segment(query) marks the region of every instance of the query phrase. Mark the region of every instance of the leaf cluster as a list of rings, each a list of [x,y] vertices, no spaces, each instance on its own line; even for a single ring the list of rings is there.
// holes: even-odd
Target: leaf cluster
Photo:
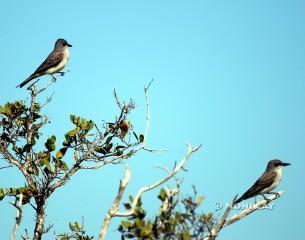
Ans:
[[[92,236],[87,235],[85,230],[84,229],[84,224],[78,223],[80,222],[75,221],[75,222],[72,223],[71,221],[69,224],[69,228],[70,232],[69,233],[65,233],[57,234],[56,239],[57,240],[72,240],[70,239],[79,240],[91,240],[95,238]]]
[[[196,197],[196,191],[193,196],[186,197],[181,200],[178,197],[177,193],[173,194],[162,187],[159,193],[158,198],[161,202],[159,214],[152,219],[147,217],[146,212],[142,207],[142,203],[140,200],[137,206],[135,212],[128,220],[123,220],[118,228],[121,233],[121,239],[153,239],[182,240],[201,239],[208,234],[208,230],[214,225],[215,221],[211,213],[205,214],[201,212],[199,208],[204,198],[203,196]],[[125,203],[124,205],[126,209],[130,209],[132,203]],[[132,197],[130,197],[130,202],[134,201]]]

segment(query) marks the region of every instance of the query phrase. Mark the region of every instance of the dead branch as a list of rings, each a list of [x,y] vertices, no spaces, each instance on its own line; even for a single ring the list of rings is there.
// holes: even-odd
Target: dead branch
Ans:
[[[146,86],[144,86],[144,90],[146,103],[146,125],[144,133],[144,140],[138,146],[123,154],[119,156],[114,157],[108,160],[106,160],[92,166],[79,166],[80,169],[97,169],[111,163],[115,163],[117,160],[126,158],[136,153],[142,149],[149,151],[148,149],[146,149],[148,133],[150,126],[150,103],[148,93],[149,88],[153,81],[153,80]],[[114,91],[114,95],[117,103],[121,110],[125,108],[124,107],[118,97],[115,90]],[[163,149],[159,150],[155,149],[156,150],[150,150],[156,152],[157,151],[166,151]]]
[[[282,196],[284,193],[284,191],[280,191],[275,194],[273,194],[267,197],[268,198],[256,203],[249,208],[246,209],[242,211],[237,214],[233,215],[229,220],[227,220],[223,226],[224,227],[225,227],[234,223],[245,217],[255,211],[275,200]]]
[[[234,206],[233,202],[234,203],[237,197],[237,196],[234,198],[230,205],[229,205],[221,218],[217,223],[215,227],[210,231],[209,236],[206,237],[202,240],[215,240],[218,235],[223,228],[232,224],[238,221],[257,210],[280,197],[284,192],[285,191],[280,191],[279,193],[273,194],[269,196],[265,199],[256,203],[250,207],[234,215],[228,220],[226,220],[230,212]]]
[[[129,211],[125,212],[117,212],[115,215],[115,216],[120,217],[125,217],[130,216],[134,214],[134,211],[139,200],[143,193],[151,190],[161,185],[170,179],[174,177],[189,159],[192,154],[198,150],[201,146],[201,145],[197,147],[193,148],[189,145],[188,146],[188,150],[186,155],[185,156],[178,165],[174,168],[172,172],[170,172],[167,176],[160,180],[154,183],[147,186],[141,188],[136,195],[131,205],[131,209]]]
[[[103,222],[99,235],[99,240],[103,240],[104,239],[106,234],[111,220],[115,215],[119,208],[119,204],[122,198],[123,194],[124,193],[130,179],[131,173],[128,167],[126,167],[125,170],[124,176],[122,180],[120,180],[119,190],[111,208],[108,211],[103,221]]]
[[[141,188],[136,195],[136,196],[131,204],[131,209],[125,212],[120,212],[118,211],[120,202],[129,180],[130,176],[130,172],[128,168],[126,168],[125,173],[123,180],[121,180],[119,188],[118,193],[114,201],[112,206],[107,213],[104,219],[99,235],[99,240],[104,240],[107,231],[111,220],[114,217],[125,217],[133,215],[138,202],[143,193],[151,190],[161,185],[170,179],[171,179],[181,170],[184,165],[189,159],[192,154],[198,150],[201,146],[200,144],[198,147],[192,148],[189,144],[188,146],[188,150],[186,155],[185,156],[181,161],[167,176],[160,180],[150,185]]]
[[[23,195],[22,192],[19,196],[19,199],[17,203],[17,199],[15,203],[11,202],[10,202],[13,206],[17,208],[16,221],[16,223],[14,225],[10,238],[10,240],[15,240],[16,238],[17,231],[20,225],[22,218],[22,205]]]

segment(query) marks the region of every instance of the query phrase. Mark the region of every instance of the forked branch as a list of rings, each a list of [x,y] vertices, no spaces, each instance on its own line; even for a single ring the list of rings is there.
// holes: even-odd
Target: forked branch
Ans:
[[[112,207],[108,211],[102,225],[99,235],[99,240],[103,240],[107,232],[110,222],[113,217],[125,217],[133,215],[135,211],[137,204],[143,193],[149,191],[158,187],[167,181],[171,179],[182,169],[186,162],[190,159],[191,155],[199,149],[201,145],[194,148],[188,145],[188,149],[187,153],[184,157],[180,162],[171,172],[169,172],[167,176],[160,180],[154,183],[147,186],[142,187],[138,192],[131,205],[131,207],[128,211],[124,212],[119,212],[119,204],[121,200],[127,185],[130,178],[130,172],[128,168],[126,168],[124,178],[121,180],[118,193],[114,201]]]

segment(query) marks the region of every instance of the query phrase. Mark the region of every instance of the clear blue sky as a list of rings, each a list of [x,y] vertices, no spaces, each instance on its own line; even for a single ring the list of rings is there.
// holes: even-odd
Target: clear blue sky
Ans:
[[[14,88],[36,68],[52,49],[56,38],[63,37],[72,44],[69,73],[50,88],[48,95],[55,91],[53,102],[47,106],[46,111],[53,123],[44,130],[49,134],[61,134],[70,129],[69,114],[77,114],[99,122],[104,119],[111,120],[116,112],[112,91],[115,87],[122,99],[134,98],[138,107],[130,118],[139,132],[145,125],[145,108],[143,86],[154,78],[150,93],[151,101],[151,129],[148,142],[151,147],[169,148],[169,152],[157,154],[143,153],[127,161],[132,171],[132,178],[126,194],[135,194],[140,186],[151,183],[164,174],[153,166],[163,164],[171,166],[185,154],[185,141],[194,145],[203,144],[203,148],[194,155],[186,167],[189,171],[180,175],[184,180],[183,193],[191,193],[191,184],[196,185],[198,192],[205,195],[204,210],[214,211],[215,202],[226,202],[249,187],[263,171],[268,160],[278,158],[293,164],[287,168],[278,190],[286,190],[285,195],[277,201],[273,211],[259,211],[226,229],[221,233],[220,240],[231,239],[300,239],[304,235],[301,226],[305,212],[304,176],[305,162],[305,43],[305,1],[211,1],[133,1],[63,1],[55,0],[48,2],[11,0],[0,3],[1,81],[0,104],[18,99],[24,99],[28,96],[26,90]],[[117,189],[118,181],[123,173],[124,165],[76,174],[70,183],[61,189],[50,199],[47,209],[47,222],[56,224],[52,231],[60,232],[66,230],[69,221],[84,218],[88,232],[96,236],[105,213],[111,203]],[[0,203],[0,239],[8,239],[16,212],[5,200]],[[2,171],[0,175],[1,187],[22,185],[25,180],[12,170]],[[155,192],[144,196],[145,207],[152,211],[157,211],[158,203]],[[30,208],[25,208],[25,219],[20,231],[27,227],[32,232],[33,220]],[[118,224],[113,224],[107,239],[118,239],[115,229]],[[49,79],[44,77],[41,84]]]

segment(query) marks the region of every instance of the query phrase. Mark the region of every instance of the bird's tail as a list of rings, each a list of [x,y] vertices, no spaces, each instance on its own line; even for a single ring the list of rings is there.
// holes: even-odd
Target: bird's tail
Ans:
[[[21,83],[20,84],[16,86],[16,88],[20,87],[21,88],[33,79],[37,77],[39,77],[35,75],[37,74],[33,74],[30,76]]]

